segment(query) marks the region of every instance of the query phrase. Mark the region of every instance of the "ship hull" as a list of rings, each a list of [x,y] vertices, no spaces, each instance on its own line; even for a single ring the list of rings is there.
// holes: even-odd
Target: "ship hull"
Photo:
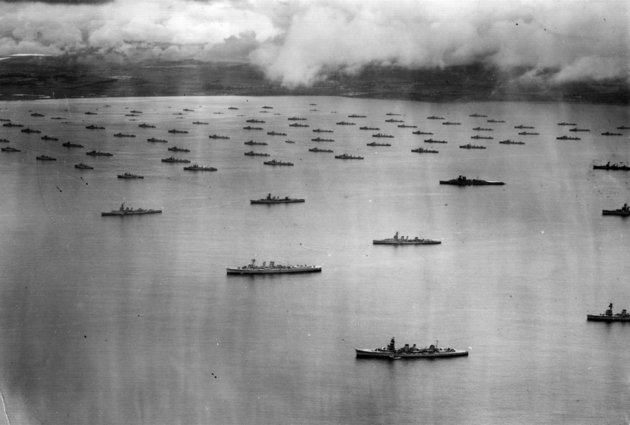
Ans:
[[[595,315],[587,315],[587,321],[591,321],[606,322],[610,323],[611,322],[630,322],[630,315],[620,316]]]
[[[630,216],[630,211],[612,210],[603,210],[602,213],[602,215],[606,215],[619,216],[626,217]]]
[[[407,240],[403,241],[399,240],[390,240],[387,239],[383,240],[373,240],[373,244],[376,245],[430,245],[441,244],[441,241],[427,240]]]
[[[103,212],[102,211],[101,216],[118,216],[122,217],[124,216],[145,215],[156,214],[160,214],[163,212],[160,210],[146,210],[144,211],[119,211]]]
[[[266,267],[256,268],[227,268],[227,275],[262,275],[285,274],[312,273],[317,272],[321,272],[321,267],[315,266],[317,267],[297,267],[275,268]]]
[[[287,199],[271,200],[263,199],[261,200],[250,200],[251,205],[252,204],[278,204],[297,203],[303,203],[306,201],[303,199]]]
[[[468,186],[474,186],[497,185],[505,185],[505,182],[496,181],[468,180],[464,181],[450,180],[445,181],[440,179],[440,184],[445,185]]]
[[[442,358],[463,357],[468,356],[468,351],[460,350],[448,351],[422,352],[400,353],[389,351],[369,349],[363,349],[355,348],[357,358],[369,358],[392,359],[425,359]]]

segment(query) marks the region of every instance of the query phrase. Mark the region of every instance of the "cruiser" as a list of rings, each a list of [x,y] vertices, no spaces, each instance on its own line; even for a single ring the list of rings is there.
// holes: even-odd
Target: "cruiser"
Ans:
[[[263,127],[259,127],[249,126],[249,125],[242,128],[245,130],[263,130]]]
[[[213,134],[208,136],[211,139],[222,139],[224,140],[231,139],[227,136]]]
[[[287,134],[285,133],[273,131],[269,131],[271,132],[267,132],[267,135],[276,136],[287,136]]]
[[[207,171],[212,172],[217,171],[217,168],[204,166],[196,165],[198,164],[192,164],[194,165],[184,167],[183,170],[188,171]]]
[[[431,149],[427,149],[419,147],[420,148],[412,149],[411,152],[418,153],[435,153],[435,154],[439,153],[439,151]]]
[[[350,160],[362,160],[365,158],[361,156],[355,156],[344,153],[345,154],[337,155],[336,154],[335,159]]]
[[[357,358],[358,357],[392,359],[392,360],[401,359],[430,358],[443,358],[468,356],[468,351],[462,350],[457,350],[450,348],[439,348],[437,344],[422,348],[417,348],[415,343],[410,348],[409,344],[405,344],[402,348],[396,349],[395,344],[395,340],[393,337],[390,342],[386,347],[373,349],[365,349],[355,348]]]
[[[506,140],[499,141],[500,144],[515,145],[524,145],[525,143],[521,141],[514,141],[510,139],[506,139]]]
[[[334,139],[324,138],[318,137],[316,138],[312,138],[311,141],[316,142],[334,142]]]
[[[283,161],[279,161],[275,159],[270,160],[272,161],[265,161],[264,163],[265,165],[276,166],[294,166],[294,164],[290,162]]]
[[[440,184],[447,185],[467,186],[488,185],[505,185],[505,183],[500,181],[490,181],[478,179],[469,179],[466,177],[461,175],[457,177],[459,178],[448,180],[440,180]]]
[[[80,144],[69,142],[65,142],[61,145],[64,147],[69,148],[83,148],[84,146]]]
[[[177,158],[170,156],[172,157],[166,158],[161,160],[161,162],[166,163],[188,163],[192,162],[190,160]]]
[[[102,212],[100,216],[119,216],[138,215],[157,214],[161,214],[163,210],[147,209],[139,208],[135,209],[133,208],[125,207],[124,201],[119,208],[119,209],[108,212]]]
[[[250,204],[275,204],[298,203],[304,203],[305,201],[304,199],[292,198],[286,197],[282,198],[275,196],[273,196],[269,193],[267,197],[255,200],[250,200]]]
[[[267,157],[271,155],[267,153],[250,151],[243,154],[246,156],[254,156]]]
[[[86,153],[87,156],[104,156],[109,157],[113,156],[113,154],[108,152],[105,152],[93,150]]]
[[[468,143],[470,144],[460,145],[459,148],[464,149],[486,149],[486,147],[481,145],[475,145]]]
[[[373,134],[372,137],[377,138],[394,138],[394,136],[392,135],[380,133],[375,133],[377,134]]]
[[[309,149],[309,152],[316,152],[323,153],[321,152],[329,153],[333,153],[334,151],[330,149],[323,149],[316,147]]]
[[[134,174],[126,172],[125,173],[118,175],[117,176],[118,179],[144,179],[144,176]]]
[[[373,240],[373,245],[430,245],[441,244],[441,241],[432,240],[428,239],[422,239],[417,237],[417,236],[411,239],[407,236],[399,236],[399,232],[396,232],[392,238],[388,238],[379,240]]]
[[[602,211],[602,215],[612,215],[626,217],[630,216],[630,207],[627,203],[623,203],[625,204],[619,209],[611,210],[604,210]]]
[[[257,275],[280,274],[310,273],[315,272],[321,272],[322,268],[320,266],[298,265],[294,266],[290,265],[281,265],[277,264],[273,261],[270,261],[268,266],[264,261],[262,266],[255,264],[254,258],[251,263],[242,267],[228,268],[226,269],[228,275]]]
[[[412,134],[417,135],[434,135],[432,134],[434,133],[425,131],[417,130],[418,131],[413,131]]]
[[[630,314],[627,313],[626,309],[622,309],[621,313],[613,314],[613,305],[614,304],[610,303],[608,308],[604,314],[594,315],[587,315],[587,321],[592,321],[615,322],[630,322]]]

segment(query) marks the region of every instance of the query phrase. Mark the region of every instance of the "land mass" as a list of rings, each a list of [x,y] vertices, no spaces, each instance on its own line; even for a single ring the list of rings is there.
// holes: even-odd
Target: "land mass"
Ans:
[[[527,74],[527,69],[516,69],[508,72],[481,64],[427,69],[411,69],[395,66],[370,65],[353,74],[332,70],[326,72],[326,77],[311,85],[289,88],[268,79],[260,69],[244,63],[164,62],[151,62],[123,64],[84,62],[75,57],[9,57],[0,61],[0,100],[43,98],[181,96],[226,95],[270,96],[277,95],[338,95],[354,97],[402,99],[425,101],[497,101],[512,100],[535,101],[557,101],[629,104],[630,88],[623,79],[600,81],[592,80],[553,85],[537,83],[518,77]]]

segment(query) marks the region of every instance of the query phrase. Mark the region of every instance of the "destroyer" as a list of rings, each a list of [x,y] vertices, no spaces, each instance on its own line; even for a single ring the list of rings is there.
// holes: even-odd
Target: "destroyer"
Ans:
[[[119,216],[138,215],[157,214],[161,214],[163,210],[147,209],[140,208],[134,209],[135,208],[125,207],[124,201],[119,208],[119,209],[108,212],[102,212],[100,216]]]
[[[440,184],[447,185],[467,186],[488,185],[503,185],[506,183],[499,181],[490,181],[478,179],[470,179],[461,175],[457,177],[459,178],[448,180],[440,180]]]
[[[399,236],[399,232],[396,232],[392,238],[388,238],[379,240],[373,240],[374,245],[380,244],[378,245],[430,245],[441,244],[441,241],[432,240],[428,239],[422,239],[417,237],[417,236],[411,239],[407,236]]]
[[[621,313],[613,314],[613,305],[614,304],[610,303],[608,308],[604,314],[594,315],[587,315],[587,321],[592,321],[615,322],[630,322],[630,314],[627,313],[626,309],[622,309]]]
[[[405,344],[402,348],[396,349],[395,344],[395,340],[393,337],[390,342],[386,347],[373,349],[365,349],[355,348],[357,357],[370,358],[397,359],[433,358],[443,358],[468,356],[468,351],[462,350],[457,350],[450,348],[440,348],[437,344],[422,348],[417,348],[415,343],[410,348],[409,344]]]
[[[281,274],[311,273],[316,272],[321,272],[321,266],[297,265],[296,266],[275,264],[275,261],[270,261],[268,266],[264,261],[262,266],[255,264],[254,258],[251,263],[242,267],[228,268],[226,269],[228,275],[258,275]]]
[[[299,198],[289,198],[288,196],[281,198],[277,196],[273,196],[269,193],[267,197],[255,200],[250,200],[250,204],[268,204],[266,205],[275,204],[300,203],[304,203],[306,200]]]

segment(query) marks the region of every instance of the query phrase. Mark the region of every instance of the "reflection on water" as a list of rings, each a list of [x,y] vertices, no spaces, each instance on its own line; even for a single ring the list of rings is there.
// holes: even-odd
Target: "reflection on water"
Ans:
[[[611,300],[620,308],[630,306],[628,251],[630,246],[629,220],[601,216],[601,208],[617,208],[629,200],[630,174],[592,171],[593,163],[630,161],[628,135],[608,139],[599,134],[630,122],[626,107],[593,105],[516,103],[440,104],[337,98],[299,98],[181,97],[18,102],[0,104],[0,116],[42,130],[39,136],[3,127],[3,135],[24,152],[1,155],[0,259],[0,383],[10,423],[89,424],[307,423],[318,424],[399,422],[416,423],[620,423],[627,413],[630,356],[624,344],[627,326],[586,323],[585,314],[602,311]],[[443,361],[379,361],[354,359],[354,347],[384,346],[392,335],[401,343],[434,344],[470,349],[470,357]],[[323,265],[322,274],[255,278],[226,276],[225,267],[247,264],[251,260]],[[192,150],[178,155],[219,169],[216,173],[193,174],[160,161],[174,144]],[[395,233],[442,240],[441,246],[375,247],[370,242]],[[101,218],[99,212],[114,209],[124,200],[128,206],[164,209],[161,216]],[[458,188],[437,184],[459,175],[505,181],[502,187]],[[333,154],[308,152],[314,128],[334,128]],[[293,168],[263,166],[265,158],[245,157],[250,138],[269,143],[256,149],[296,164]],[[429,146],[411,129],[384,122],[389,112],[449,143]],[[494,128],[483,152],[459,149],[478,126]],[[306,198],[304,205],[250,206],[249,201],[270,194]],[[390,147],[369,147],[371,133],[357,129],[367,124],[394,135]],[[571,121],[591,130],[578,141],[557,141],[566,131],[560,121]],[[248,118],[265,119],[263,132],[243,131]],[[519,124],[534,125],[540,136],[517,136]],[[115,177],[124,171],[144,175],[144,181],[121,181]],[[85,151],[95,149],[115,153],[112,158],[88,158]],[[289,127],[293,115],[306,116],[309,128]],[[350,114],[365,114],[354,126],[336,126]],[[339,161],[332,156],[343,153],[365,156],[365,161]],[[478,112],[507,122],[491,124],[468,115]],[[439,155],[423,155],[409,152],[420,146],[439,149]],[[463,123],[459,126],[443,126],[430,114]],[[88,172],[73,169],[76,162],[88,162],[96,168]],[[60,147],[65,140],[86,145],[84,150]],[[34,161],[42,153],[58,158],[53,164]],[[526,145],[499,145],[506,137],[524,141]],[[150,136],[170,140],[167,145],[145,142]],[[137,134],[132,140],[112,137],[116,132]],[[228,135],[230,140],[209,140],[208,134]],[[40,140],[43,133],[59,138],[59,142]],[[286,132],[287,137],[267,136],[267,131]],[[89,123],[104,126],[105,130],[87,130]],[[188,134],[167,133],[172,128],[189,130]],[[138,117],[125,116],[132,110],[142,110]],[[195,120],[209,122],[208,126],[191,125]],[[143,121],[157,128],[138,128]],[[275,107],[262,114],[263,104]]]

